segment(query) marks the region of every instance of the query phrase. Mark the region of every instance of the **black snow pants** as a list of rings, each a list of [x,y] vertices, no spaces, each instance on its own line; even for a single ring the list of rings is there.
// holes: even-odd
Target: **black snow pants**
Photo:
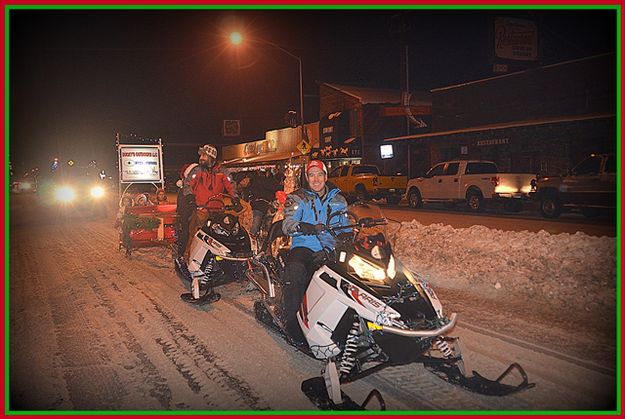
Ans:
[[[312,275],[319,265],[323,252],[315,252],[307,248],[302,247],[298,247],[290,250],[284,272],[283,305],[284,309],[283,314],[288,335],[294,338],[299,337],[303,337],[297,321],[296,315],[304,296]]]

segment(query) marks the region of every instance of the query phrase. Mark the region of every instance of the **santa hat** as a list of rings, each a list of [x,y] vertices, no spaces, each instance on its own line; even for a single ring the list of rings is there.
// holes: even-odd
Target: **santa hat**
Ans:
[[[197,168],[198,164],[196,163],[191,163],[189,164],[185,164],[182,168],[180,172],[180,178],[176,183],[176,185],[181,189],[183,185],[183,181],[196,166]]]

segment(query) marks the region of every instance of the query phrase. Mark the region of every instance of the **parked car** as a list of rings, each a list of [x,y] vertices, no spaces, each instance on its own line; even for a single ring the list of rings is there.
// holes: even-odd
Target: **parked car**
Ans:
[[[27,172],[22,176],[18,179],[13,180],[10,185],[10,189],[11,193],[33,193],[37,192],[38,182],[38,171],[32,170]]]
[[[527,199],[531,188],[531,182],[535,179],[535,175],[527,173],[500,173],[495,163],[490,161],[472,160],[457,160],[443,162],[436,164],[422,177],[411,179],[408,183],[406,189],[406,195],[409,205],[414,208],[420,208],[425,203],[443,203],[449,205],[454,205],[458,203],[466,203],[468,210],[475,212],[482,211],[485,207],[487,201],[497,200],[504,203],[507,210],[519,212],[522,208],[522,200]]]
[[[578,207],[585,216],[592,217],[600,214],[601,210],[614,210],[616,206],[616,156],[612,154],[593,154],[579,163],[565,175],[542,177],[537,179],[535,183],[535,190],[530,194],[531,198],[539,202],[541,214],[547,218],[558,218],[563,211]]]
[[[363,200],[370,199],[379,199],[383,198],[390,204],[396,204],[400,202],[406,185],[407,180],[407,176],[382,176],[377,166],[373,165],[359,164],[349,165],[341,166],[332,171],[329,176],[331,182],[336,186],[340,188],[343,194],[350,198],[354,198]]]

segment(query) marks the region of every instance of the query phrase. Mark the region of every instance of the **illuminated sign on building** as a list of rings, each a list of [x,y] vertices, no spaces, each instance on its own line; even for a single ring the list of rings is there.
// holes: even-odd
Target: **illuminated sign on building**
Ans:
[[[528,20],[508,18],[500,18],[495,18],[495,29],[494,33],[495,39],[495,56],[502,59],[524,61],[535,61],[538,57],[538,30],[535,22]]]

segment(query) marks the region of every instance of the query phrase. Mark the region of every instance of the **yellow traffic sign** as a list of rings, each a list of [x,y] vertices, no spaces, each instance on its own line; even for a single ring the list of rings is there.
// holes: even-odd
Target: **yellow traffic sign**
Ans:
[[[300,143],[297,144],[297,148],[303,155],[308,154],[311,150],[312,149],[311,144],[307,141],[303,139]]]

